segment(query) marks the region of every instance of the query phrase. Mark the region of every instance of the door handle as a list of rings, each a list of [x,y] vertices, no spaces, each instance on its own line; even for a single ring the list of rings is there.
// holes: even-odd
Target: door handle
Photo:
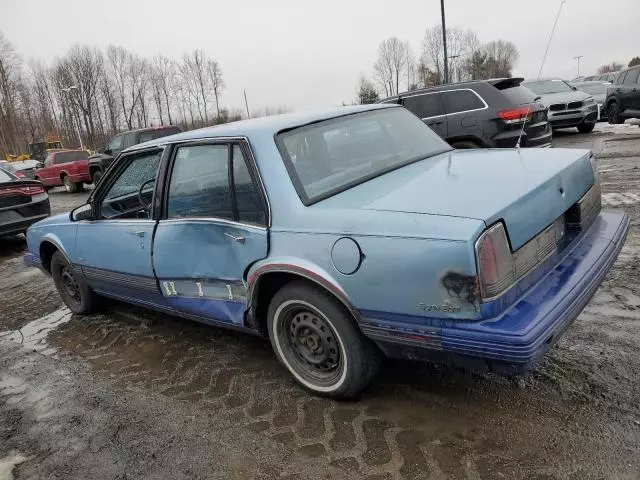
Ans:
[[[426,124],[429,125],[439,125],[444,123],[444,120],[438,120],[436,121],[427,121]]]
[[[144,237],[145,236],[145,232],[143,231],[129,231],[126,233],[140,237]]]
[[[229,232],[225,232],[224,235],[228,237],[232,240],[239,243],[244,243],[245,241],[245,237],[241,235],[236,235]]]

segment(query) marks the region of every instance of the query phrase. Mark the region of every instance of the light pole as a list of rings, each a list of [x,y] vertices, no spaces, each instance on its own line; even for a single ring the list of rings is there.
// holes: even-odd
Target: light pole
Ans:
[[[84,146],[82,140],[80,132],[78,125],[73,118],[73,113],[72,115],[72,123],[74,124],[80,145],[81,150],[84,150]],[[61,88],[62,91],[69,95],[72,89],[73,90],[79,88],[75,85],[71,85],[71,86],[63,88]],[[71,99],[73,105],[73,98],[72,100]]]
[[[578,55],[573,58],[577,60],[577,77],[581,76],[580,75],[580,59],[584,57],[582,55]]]
[[[441,6],[442,28],[443,41],[444,57],[444,84],[448,83],[448,56],[447,51],[446,28],[445,13],[444,4],[444,0],[441,0]]]

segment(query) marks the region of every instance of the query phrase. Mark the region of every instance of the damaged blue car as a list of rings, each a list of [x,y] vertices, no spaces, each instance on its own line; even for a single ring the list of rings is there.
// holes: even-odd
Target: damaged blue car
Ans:
[[[629,230],[626,214],[601,212],[600,190],[593,156],[589,151],[556,149],[494,150],[454,150],[412,113],[396,105],[342,107],[322,112],[284,115],[244,121],[173,135],[128,148],[117,158],[83,206],[37,223],[28,229],[26,262],[50,274],[64,302],[76,314],[90,314],[102,295],[205,323],[268,336],[278,359],[300,385],[317,394],[343,398],[355,396],[372,380],[384,356],[421,359],[444,355],[505,372],[525,372],[553,345],[586,304],[614,262]]]

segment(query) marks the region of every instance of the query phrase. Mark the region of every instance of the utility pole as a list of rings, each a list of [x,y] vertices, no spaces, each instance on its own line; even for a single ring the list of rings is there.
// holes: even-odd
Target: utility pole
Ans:
[[[444,55],[444,84],[448,83],[448,56],[447,49],[446,28],[445,13],[444,4],[444,0],[441,0],[441,6],[442,28],[443,41]]]
[[[70,94],[71,90],[74,90],[78,88],[75,84],[65,88],[61,88],[62,91],[65,92],[70,99],[73,107],[73,111],[71,115],[72,119],[72,123],[74,124],[80,145],[80,149],[84,151],[84,146],[82,140],[79,127],[78,127],[79,119],[74,118],[75,108],[75,102]]]
[[[580,75],[580,59],[584,57],[582,55],[578,55],[573,58],[577,60],[577,77],[581,76]]]
[[[247,118],[251,119],[250,115],[247,98],[246,92],[246,88],[243,92],[244,92],[244,97],[246,109],[247,114]]]

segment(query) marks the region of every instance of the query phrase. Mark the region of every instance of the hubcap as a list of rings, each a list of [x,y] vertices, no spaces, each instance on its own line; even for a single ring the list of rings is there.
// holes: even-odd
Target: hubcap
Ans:
[[[61,281],[62,287],[66,295],[75,302],[80,303],[81,299],[80,290],[74,275],[70,268],[64,265],[61,270]]]
[[[340,349],[333,329],[322,316],[307,308],[294,308],[284,314],[283,328],[282,333],[292,359],[304,374],[316,381],[323,382],[331,382],[339,375],[342,364]]]

